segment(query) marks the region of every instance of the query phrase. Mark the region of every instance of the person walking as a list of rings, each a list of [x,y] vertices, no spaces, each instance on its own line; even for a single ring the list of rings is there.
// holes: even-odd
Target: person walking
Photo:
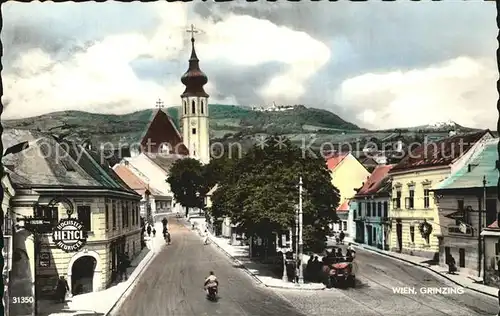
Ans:
[[[56,298],[58,302],[63,303],[65,302],[65,298],[68,291],[69,291],[69,287],[67,282],[64,276],[60,276],[57,282],[56,291]]]
[[[153,237],[157,236],[156,235],[156,230],[153,226],[152,233],[153,233]]]
[[[127,269],[130,265],[130,262],[127,251],[122,256],[122,257],[120,261],[120,268],[119,266],[120,276],[122,281],[126,281],[128,279],[127,270]]]
[[[151,237],[151,232],[152,230],[150,224],[148,223],[146,231],[147,231],[148,237]]]

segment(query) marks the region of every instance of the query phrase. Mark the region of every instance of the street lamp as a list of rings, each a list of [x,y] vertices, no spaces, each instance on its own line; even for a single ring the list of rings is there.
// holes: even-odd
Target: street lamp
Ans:
[[[303,254],[303,209],[302,200],[303,186],[302,177],[300,177],[299,180],[299,197],[298,220],[298,234],[299,232],[298,239],[298,258],[297,262],[299,269],[298,281],[299,285],[304,283],[303,272],[302,260]]]

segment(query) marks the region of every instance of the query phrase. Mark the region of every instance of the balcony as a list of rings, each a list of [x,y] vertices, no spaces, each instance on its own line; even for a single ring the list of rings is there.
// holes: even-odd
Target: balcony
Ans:
[[[474,235],[474,230],[469,226],[465,227],[465,231],[460,225],[454,225],[452,226],[448,226],[448,233],[449,235],[458,236],[466,236],[473,237]]]

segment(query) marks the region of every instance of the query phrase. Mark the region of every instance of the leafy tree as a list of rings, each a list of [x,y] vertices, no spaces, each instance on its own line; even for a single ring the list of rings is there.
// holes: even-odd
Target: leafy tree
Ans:
[[[174,195],[175,200],[179,202],[182,206],[186,208],[186,217],[188,216],[189,208],[205,208],[203,191],[205,187],[205,181],[203,175],[203,167],[198,160],[190,158],[186,158],[175,161],[170,170],[170,174],[166,181],[170,184],[171,189]]]
[[[279,233],[287,231],[290,227],[294,227],[295,215],[295,207],[298,203],[298,189],[299,175],[303,180],[303,221],[305,249],[317,252],[324,250],[326,236],[330,233],[328,224],[337,219],[335,210],[339,202],[338,190],[331,184],[331,176],[322,157],[315,156],[293,145],[289,140],[282,137],[274,136],[266,138],[266,146],[262,148],[254,145],[241,159],[234,162],[212,197],[212,206],[210,210],[215,217],[228,216],[247,234],[270,238],[272,233]]]

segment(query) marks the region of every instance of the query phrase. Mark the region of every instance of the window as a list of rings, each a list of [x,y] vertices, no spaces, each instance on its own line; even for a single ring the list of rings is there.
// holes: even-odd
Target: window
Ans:
[[[413,209],[414,207],[414,186],[409,186],[409,195],[406,199],[405,197],[405,208],[408,209]]]
[[[195,114],[196,113],[195,109],[196,110],[195,102],[193,99],[192,104],[192,114]]]
[[[204,114],[204,102],[202,99],[200,108],[201,110],[201,114]]]
[[[187,103],[188,102],[184,101],[184,113],[186,116],[187,112]]]
[[[196,133],[196,128],[192,128],[192,134],[195,135]]]
[[[126,206],[125,202],[122,201],[121,203],[122,215],[122,227],[123,229],[126,225]]]
[[[374,202],[372,202],[372,216],[375,217],[376,215],[377,210],[376,207],[376,203]]]
[[[377,207],[378,205],[377,215],[378,217],[382,217],[382,204],[383,203],[379,202],[378,203]]]
[[[140,210],[138,205],[136,208],[136,224],[138,227],[139,223],[140,215]]]
[[[347,222],[345,221],[342,222],[343,228],[342,230],[344,231],[347,231]]]
[[[375,241],[377,240],[377,231],[376,227],[372,227],[372,240]]]
[[[105,202],[105,229],[108,230],[109,228],[109,206],[108,202]]]
[[[132,226],[136,225],[135,224],[135,204],[133,201],[131,204],[131,212],[132,222]]]
[[[430,207],[430,200],[429,193],[429,189],[424,189],[424,208],[426,208],[426,209]]]
[[[84,205],[79,205],[81,206],[77,206],[77,215],[79,220],[83,223],[84,227],[87,231],[91,231],[92,230],[91,223],[91,211],[90,206]]]
[[[410,226],[410,241],[413,245],[414,242],[415,236],[415,228],[412,224],[412,226]]]
[[[116,225],[117,221],[116,214],[117,203],[114,199],[112,202],[112,225],[113,229],[116,229]]]
[[[397,190],[396,193],[396,198],[393,199],[393,208],[396,209],[401,209],[401,201],[402,195],[401,190]]]
[[[367,208],[366,212],[366,216],[369,217],[371,217],[371,203],[366,203]]]
[[[383,209],[382,216],[383,218],[387,218],[388,216],[388,202],[383,202]]]

